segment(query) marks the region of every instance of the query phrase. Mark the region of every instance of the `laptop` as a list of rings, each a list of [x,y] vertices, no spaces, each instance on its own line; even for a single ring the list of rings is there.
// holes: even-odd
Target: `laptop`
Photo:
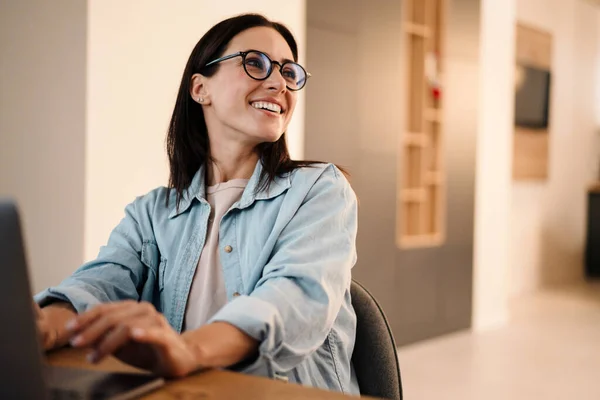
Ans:
[[[55,399],[105,399],[120,400],[136,398],[165,384],[163,379],[149,374],[123,373],[115,373],[91,370],[50,366],[44,362],[44,353],[38,337],[35,315],[19,215],[15,202],[0,199],[0,322],[2,326],[0,330],[0,399],[38,400]]]

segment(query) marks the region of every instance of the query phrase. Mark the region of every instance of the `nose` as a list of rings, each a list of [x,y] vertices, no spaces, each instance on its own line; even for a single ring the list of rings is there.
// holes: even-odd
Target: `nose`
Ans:
[[[285,80],[281,72],[281,64],[274,64],[273,69],[269,77],[265,80],[265,84],[266,84],[269,90],[275,90],[273,91],[283,92],[287,89],[287,85]]]

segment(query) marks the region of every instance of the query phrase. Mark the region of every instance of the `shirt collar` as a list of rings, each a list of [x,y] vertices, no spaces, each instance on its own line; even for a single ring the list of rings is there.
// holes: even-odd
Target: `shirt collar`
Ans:
[[[290,172],[280,177],[276,177],[267,188],[264,188],[257,192],[260,181],[260,177],[263,170],[262,163],[259,161],[256,166],[239,202],[233,206],[241,210],[248,207],[258,200],[267,200],[278,196],[291,186],[291,181]],[[186,211],[192,204],[195,199],[201,202],[206,201],[205,165],[203,164],[196,173],[187,189],[184,191],[178,210],[174,200],[171,204],[172,209],[168,218],[173,218]]]

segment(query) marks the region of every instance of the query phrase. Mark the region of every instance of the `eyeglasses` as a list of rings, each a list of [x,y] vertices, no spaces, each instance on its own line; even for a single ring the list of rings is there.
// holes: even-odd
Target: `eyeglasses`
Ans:
[[[229,55],[221,57],[206,64],[205,68],[223,61],[237,57],[242,57],[242,62],[244,69],[248,76],[255,80],[261,81],[266,79],[272,74],[275,64],[279,66],[280,72],[286,82],[286,87],[292,91],[297,91],[303,88],[306,84],[307,80],[311,75],[298,63],[290,61],[286,61],[282,63],[272,60],[265,54],[256,50],[251,50],[243,52],[239,52]]]

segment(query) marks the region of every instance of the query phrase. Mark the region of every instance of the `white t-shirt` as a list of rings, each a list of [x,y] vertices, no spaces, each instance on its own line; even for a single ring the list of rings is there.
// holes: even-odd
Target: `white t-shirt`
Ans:
[[[221,308],[227,303],[226,291],[224,281],[222,268],[219,255],[219,228],[221,219],[231,206],[240,199],[249,179],[235,179],[206,188],[206,198],[211,207],[206,239],[193,280],[187,304],[183,329],[188,330],[196,329],[204,324]]]

